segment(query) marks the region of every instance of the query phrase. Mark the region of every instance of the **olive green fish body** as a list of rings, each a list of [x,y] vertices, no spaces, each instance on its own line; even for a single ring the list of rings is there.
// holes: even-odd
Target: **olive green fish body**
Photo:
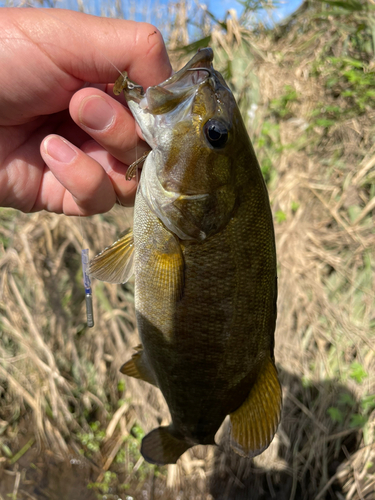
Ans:
[[[221,76],[211,67],[212,51],[206,49],[199,52],[185,68],[159,86],[148,89],[143,101],[128,91],[129,105],[153,151],[148,156],[144,165],[135,205],[133,239],[129,240],[129,235],[99,256],[92,267],[92,274],[104,279],[100,269],[104,266],[118,274],[118,247],[128,255],[131,246],[134,261],[136,314],[142,346],[122,369],[123,373],[143,379],[159,387],[167,402],[172,418],[171,426],[157,428],[144,438],[141,452],[149,462],[173,464],[184,451],[195,444],[214,444],[214,437],[227,414],[231,419],[231,445],[234,450],[244,456],[255,456],[268,446],[277,428],[281,409],[281,393],[273,358],[277,292],[275,247],[272,217],[266,189],[257,160],[234,99]]]
[[[224,230],[201,243],[189,243],[180,245],[184,263],[184,286],[182,296],[168,296],[168,286],[164,279],[158,281],[154,272],[150,272],[148,263],[153,261],[153,247],[149,252],[141,245],[142,251],[139,256],[135,254],[136,283],[140,285],[141,290],[136,289],[136,301],[138,325],[144,350],[151,361],[160,388],[170,409],[175,428],[194,442],[212,443],[214,435],[225,417],[239,407],[247,396],[261,366],[273,350],[272,334],[274,329],[276,285],[272,259],[272,241],[268,242],[270,262],[263,258],[257,235],[247,229],[252,225],[247,203],[243,203]],[[137,208],[143,204],[142,217],[151,225],[161,224],[149,210],[145,202],[141,201]],[[134,231],[136,249],[139,240],[147,239],[145,226],[139,225],[139,235]],[[267,282],[267,294],[254,295],[254,290],[260,289]],[[258,264],[251,257],[254,251],[260,256]],[[243,223],[242,213],[249,218],[249,224]],[[268,276],[261,273],[259,265],[265,274],[268,266]]]

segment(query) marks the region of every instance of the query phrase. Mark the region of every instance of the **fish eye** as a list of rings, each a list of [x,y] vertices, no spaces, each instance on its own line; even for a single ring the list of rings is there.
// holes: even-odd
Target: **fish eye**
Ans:
[[[209,143],[215,148],[223,148],[228,140],[228,131],[225,125],[221,121],[217,120],[208,120],[204,126],[204,132]]]

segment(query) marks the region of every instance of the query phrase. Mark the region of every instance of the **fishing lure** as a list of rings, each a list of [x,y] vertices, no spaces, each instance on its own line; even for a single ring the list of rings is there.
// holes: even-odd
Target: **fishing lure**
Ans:
[[[89,259],[89,249],[82,249],[81,255],[82,261],[83,275],[83,279],[85,291],[86,312],[87,320],[87,324],[90,329],[94,326],[94,318],[93,309],[92,294],[91,281],[88,273]]]

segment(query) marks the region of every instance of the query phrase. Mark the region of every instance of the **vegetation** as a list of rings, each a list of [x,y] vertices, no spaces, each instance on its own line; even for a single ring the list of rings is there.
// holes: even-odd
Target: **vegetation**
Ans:
[[[268,185],[275,219],[279,268],[279,315],[276,337],[276,358],[285,396],[281,427],[270,449],[252,462],[228,454],[224,426],[219,447],[194,447],[174,466],[159,468],[145,464],[138,451],[143,433],[168,417],[166,406],[157,390],[141,382],[123,377],[118,370],[137,344],[132,285],[118,286],[94,282],[95,327],[90,330],[85,327],[84,300],[80,261],[83,241],[93,255],[113,241],[131,219],[131,213],[118,206],[105,216],[79,219],[41,213],[26,215],[2,208],[0,215],[0,498],[167,499],[231,500],[375,499],[375,230],[375,74],[375,5],[365,0],[327,1],[305,1],[295,14],[274,28],[252,23],[251,8],[260,3],[248,1],[240,21],[232,11],[220,22],[207,9],[192,17],[193,6],[171,10],[171,28],[167,34],[174,66],[182,65],[200,45],[210,44],[215,50],[215,66],[222,71],[235,92]]]

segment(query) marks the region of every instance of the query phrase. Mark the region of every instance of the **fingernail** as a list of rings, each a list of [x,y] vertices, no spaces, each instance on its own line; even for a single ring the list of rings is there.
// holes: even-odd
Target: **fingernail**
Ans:
[[[60,162],[69,163],[76,157],[77,153],[69,144],[60,138],[56,136],[52,136],[48,138],[45,144],[45,149],[48,155]]]
[[[113,122],[115,114],[113,108],[102,98],[98,96],[90,96],[82,101],[79,111],[79,119],[82,124],[87,127],[98,131],[102,130],[106,128]]]

